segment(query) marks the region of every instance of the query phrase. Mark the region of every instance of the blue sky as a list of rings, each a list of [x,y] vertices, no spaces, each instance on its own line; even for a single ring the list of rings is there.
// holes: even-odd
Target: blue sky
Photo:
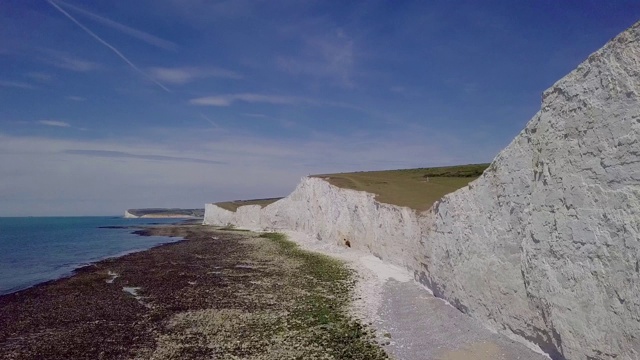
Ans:
[[[287,195],[302,176],[315,173],[421,167],[490,161],[520,131],[539,108],[541,93],[610,39],[640,19],[639,1],[304,1],[221,1],[185,0],[89,1],[3,0],[0,7],[0,216],[114,214],[136,207],[201,207],[206,202]]]

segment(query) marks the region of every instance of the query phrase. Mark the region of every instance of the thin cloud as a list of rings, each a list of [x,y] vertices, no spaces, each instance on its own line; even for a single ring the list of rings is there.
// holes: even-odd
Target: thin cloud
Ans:
[[[210,96],[191,99],[189,103],[193,105],[206,106],[227,107],[238,101],[250,103],[264,103],[276,105],[305,104],[315,106],[324,106],[348,109],[368,114],[372,116],[380,116],[373,113],[369,110],[360,106],[342,102],[330,101],[304,97],[273,95],[269,95],[250,93],[243,93],[239,94],[229,94]],[[261,114],[242,114],[248,116],[260,117]]]
[[[73,149],[69,150],[64,150],[63,153],[67,154],[88,156],[92,157],[113,158],[121,158],[138,159],[158,161],[169,161],[186,162],[202,164],[222,165],[226,164],[226,162],[184,157],[178,157],[159,155],[146,155],[136,154],[118,151],[104,150],[92,150]]]
[[[251,0],[230,0],[220,1],[198,0],[169,0],[160,2],[164,5],[169,5],[173,16],[181,17],[185,21],[189,22],[194,27],[199,28],[220,20],[236,19],[243,18],[250,18],[258,2]]]
[[[38,121],[38,123],[43,125],[57,127],[65,127],[67,128],[72,126],[68,123],[63,121],[51,120],[42,120]]]
[[[70,58],[60,58],[58,62],[54,65],[61,68],[78,72],[88,72],[99,68],[99,65],[93,62],[78,59]]]
[[[40,49],[46,56],[44,62],[56,67],[67,70],[78,72],[87,72],[95,70],[101,68],[100,64],[83,59],[71,56],[63,52],[55,50],[44,48],[46,49]]]
[[[181,85],[196,80],[211,77],[233,79],[242,79],[241,75],[233,71],[219,68],[208,68],[186,67],[175,68],[159,67],[151,67],[149,70],[151,76],[156,79],[163,82],[168,83]]]
[[[157,85],[165,91],[170,93],[170,90],[147,74],[138,67],[117,49],[94,33],[92,31],[82,24],[67,12],[51,0],[47,0],[47,2],[68,18],[77,25],[84,31],[96,40],[102,44],[113,52],[132,68],[139,73]]]
[[[341,86],[349,88],[354,87],[352,72],[354,67],[355,59],[354,41],[341,30],[337,30],[334,35],[328,36],[324,35],[320,37],[311,37],[304,39],[304,44],[298,56],[280,56],[276,58],[276,64],[280,69],[293,75],[301,75],[328,79]]]
[[[249,117],[258,118],[268,118],[268,116],[264,114],[256,113],[242,113],[241,115]]]
[[[91,200],[84,212],[113,214],[133,204],[153,204],[160,192],[171,207],[188,198],[196,204],[201,204],[203,198],[209,201],[220,201],[230,198],[258,198],[290,193],[302,175],[364,170],[375,170],[445,165],[459,163],[485,162],[500,149],[494,148],[483,148],[457,137],[419,127],[395,127],[387,131],[355,135],[350,133],[336,134],[326,133],[283,139],[268,139],[261,134],[244,133],[239,130],[214,136],[199,129],[171,128],[162,142],[137,138],[120,137],[112,140],[80,140],[25,136],[11,136],[0,133],[0,153],[5,155],[0,171],[4,187],[0,185],[0,198],[16,200],[1,208],[4,216],[20,213],[26,215],[76,214],[82,211],[76,205],[79,200]],[[61,208],[46,210],[41,206],[56,201]],[[216,160],[224,164],[201,163],[201,160]],[[255,187],[256,177],[260,178],[260,187]],[[24,199],[32,199],[33,203],[26,203]],[[65,166],[58,166],[64,160]]]
[[[210,106],[215,106],[222,107],[229,106],[233,103],[239,101],[250,103],[288,104],[291,104],[300,101],[301,99],[289,96],[268,95],[248,93],[244,93],[242,94],[232,94],[215,96],[211,96],[192,99],[188,102],[193,105]]]
[[[22,82],[8,81],[0,81],[0,87],[20,88],[21,89],[36,89],[36,87],[30,84]]]
[[[86,99],[84,97],[76,96],[67,96],[66,98],[73,101],[85,101]]]
[[[171,50],[175,51],[177,49],[177,45],[173,42],[162,39],[158,37],[134,28],[128,26],[107,18],[88,11],[62,1],[58,1],[58,3],[65,7],[88,17],[104,25],[121,32],[146,43],[153,46],[167,50]]]
[[[227,96],[211,96],[207,97],[203,97],[189,100],[189,103],[193,105],[208,106],[215,106],[219,107],[230,106],[233,101],[233,99]]]
[[[213,126],[216,128],[220,128],[220,126],[218,124],[208,117],[201,113],[200,114],[201,118],[202,118],[208,122]]]
[[[26,76],[34,80],[41,82],[47,82],[51,81],[54,77],[53,75],[45,73],[39,72],[30,72],[26,74]]]

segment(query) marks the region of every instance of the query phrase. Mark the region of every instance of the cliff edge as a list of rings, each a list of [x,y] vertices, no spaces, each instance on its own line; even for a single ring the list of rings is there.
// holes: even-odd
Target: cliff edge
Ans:
[[[231,224],[252,229],[289,229],[306,232],[320,239],[367,250],[385,261],[410,269],[416,278],[459,309],[494,329],[538,346],[554,359],[640,359],[640,116],[640,23],[637,23],[604,46],[543,94],[541,109],[507,148],[500,153],[481,177],[464,188],[446,196],[425,212],[419,213],[407,208],[377,202],[372,194],[335,187],[319,178],[305,178],[291,195],[268,206],[243,206],[232,212],[207,203],[204,224]]]

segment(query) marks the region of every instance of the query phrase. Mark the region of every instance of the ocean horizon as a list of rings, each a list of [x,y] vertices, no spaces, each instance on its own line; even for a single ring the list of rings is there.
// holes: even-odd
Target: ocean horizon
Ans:
[[[107,258],[122,256],[133,252],[142,251],[161,244],[179,241],[179,238],[152,236],[141,236],[130,233],[135,230],[128,227],[178,223],[182,219],[130,219],[119,216],[70,216],[68,217],[0,217],[0,295],[10,294],[48,281],[72,275],[74,270]]]

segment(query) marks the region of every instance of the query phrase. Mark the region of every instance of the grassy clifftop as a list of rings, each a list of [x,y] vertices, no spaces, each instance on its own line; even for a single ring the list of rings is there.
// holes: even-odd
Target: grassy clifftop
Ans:
[[[480,176],[490,164],[486,163],[441,167],[394,170],[344,173],[312,175],[312,177],[322,178],[335,186],[343,188],[369,192],[375,194],[378,201],[395,205],[408,207],[420,211],[428,209],[436,201],[445,195],[463,187]],[[239,200],[215,203],[218,207],[235,212],[240,206],[251,205],[259,205],[264,207],[282,198],[264,198],[266,199]]]
[[[252,200],[236,200],[232,201],[222,202],[215,203],[217,206],[227,210],[235,212],[240,206],[251,205],[260,205],[262,208],[278,200],[283,199],[279,197],[277,198],[254,199]]]
[[[419,211],[426,210],[436,201],[445,195],[463,187],[480,176],[490,164],[474,164],[443,167],[361,172],[313,175],[315,177],[322,178],[335,186],[343,188],[369,192],[375,194],[378,201],[400,206],[406,206]]]

